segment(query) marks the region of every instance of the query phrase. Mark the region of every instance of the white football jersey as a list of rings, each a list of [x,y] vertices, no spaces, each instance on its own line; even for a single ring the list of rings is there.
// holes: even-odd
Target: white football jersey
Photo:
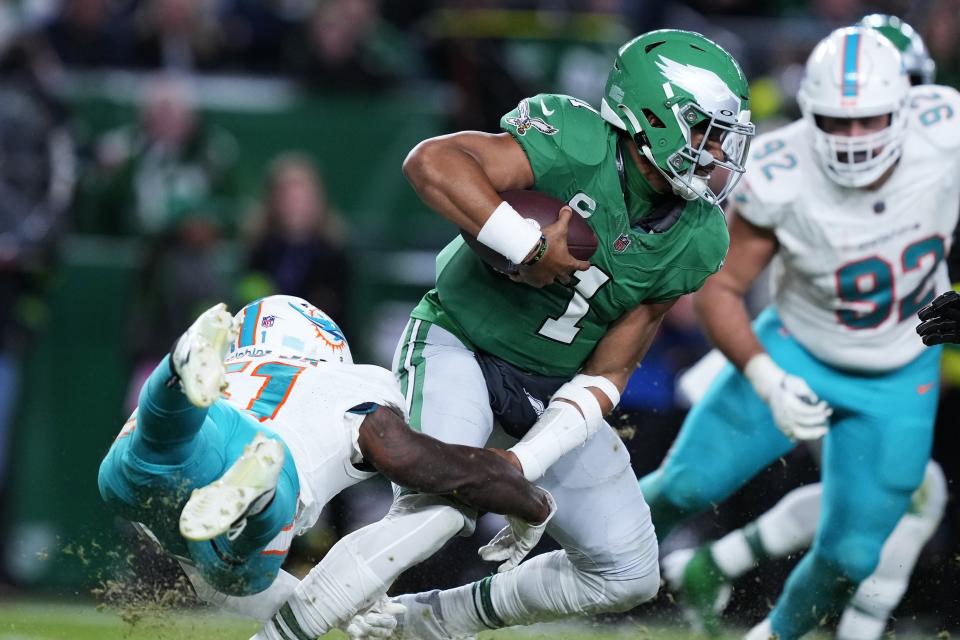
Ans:
[[[741,216],[756,225],[774,230],[779,244],[771,281],[773,298],[785,327],[816,357],[838,368],[873,371],[891,370],[912,361],[924,347],[915,331],[918,310],[949,286],[945,258],[949,250],[960,210],[960,94],[952,88],[930,85],[912,88],[908,98],[906,134],[902,156],[889,179],[876,190],[839,187],[825,175],[815,154],[809,122],[801,120],[757,138],[752,145],[747,171],[733,200]]]
[[[294,352],[287,353],[264,346],[250,346],[237,349],[226,358],[228,388],[223,395],[230,403],[252,415],[282,438],[292,453],[300,483],[300,502],[293,533],[299,535],[315,524],[324,505],[334,496],[347,487],[375,475],[375,471],[363,470],[356,467],[363,459],[358,447],[359,428],[365,416],[348,412],[352,407],[371,402],[404,410],[405,402],[393,373],[378,366],[334,363],[304,357]]]

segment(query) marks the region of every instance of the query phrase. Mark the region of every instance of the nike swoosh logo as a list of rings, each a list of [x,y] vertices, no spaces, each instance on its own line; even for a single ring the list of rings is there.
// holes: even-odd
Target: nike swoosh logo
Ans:
[[[934,387],[934,383],[926,383],[928,384],[917,385],[917,392],[919,395],[923,395],[930,391]]]
[[[552,115],[555,111],[556,110],[551,110],[547,108],[543,100],[544,99],[541,99],[540,104],[544,116],[548,116]]]

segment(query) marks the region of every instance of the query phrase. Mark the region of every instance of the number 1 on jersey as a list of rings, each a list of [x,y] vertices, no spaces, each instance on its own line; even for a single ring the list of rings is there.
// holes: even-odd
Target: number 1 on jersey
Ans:
[[[588,270],[575,272],[572,276],[577,282],[574,288],[573,296],[563,314],[557,318],[547,318],[539,329],[538,334],[564,344],[571,344],[581,329],[578,324],[586,315],[590,309],[589,301],[610,279],[609,275],[602,271],[599,267],[591,266]]]
[[[246,409],[256,416],[260,422],[270,419],[274,419],[288,397],[299,375],[306,367],[291,365],[286,363],[273,361],[260,364],[248,375],[265,379],[254,397],[250,399]],[[246,369],[247,362],[228,365],[227,373],[237,373]]]

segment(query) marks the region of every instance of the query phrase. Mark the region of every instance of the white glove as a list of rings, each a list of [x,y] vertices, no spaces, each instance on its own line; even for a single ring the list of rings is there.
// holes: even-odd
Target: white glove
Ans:
[[[821,401],[802,378],[788,374],[772,361],[768,354],[762,353],[751,358],[744,369],[744,374],[751,383],[757,393],[770,407],[776,425],[789,439],[803,441],[819,439],[828,433],[828,419],[832,414],[832,410],[825,401]]]
[[[497,572],[506,572],[516,567],[536,545],[544,534],[547,525],[557,511],[557,506],[553,497],[549,492],[543,489],[550,507],[549,513],[544,521],[538,524],[531,524],[519,518],[507,516],[508,526],[503,528],[488,544],[481,547],[478,551],[481,558],[486,561],[502,561]]]
[[[406,612],[406,607],[384,595],[372,604],[359,612],[348,622],[344,629],[350,640],[368,640],[372,638],[389,638],[397,627],[401,618]]]

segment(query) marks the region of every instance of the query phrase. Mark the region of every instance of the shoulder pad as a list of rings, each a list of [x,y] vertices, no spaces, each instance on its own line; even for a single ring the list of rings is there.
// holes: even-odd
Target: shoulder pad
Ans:
[[[907,135],[915,134],[921,136],[937,148],[947,150],[960,150],[960,93],[955,88],[939,85],[918,85],[910,89],[906,105]]]
[[[593,106],[586,102],[570,96],[557,94],[539,94],[532,97],[523,99],[514,110],[503,117],[501,124],[503,129],[520,136],[537,134],[551,137],[559,152],[575,164],[598,164],[606,153],[607,124]]]
[[[791,204],[800,195],[802,185],[801,172],[802,154],[800,148],[803,135],[808,135],[806,122],[802,120],[759,136],[752,142],[747,162],[745,175],[732,195],[732,201],[742,216],[758,226],[770,227],[776,225],[780,211]]]

